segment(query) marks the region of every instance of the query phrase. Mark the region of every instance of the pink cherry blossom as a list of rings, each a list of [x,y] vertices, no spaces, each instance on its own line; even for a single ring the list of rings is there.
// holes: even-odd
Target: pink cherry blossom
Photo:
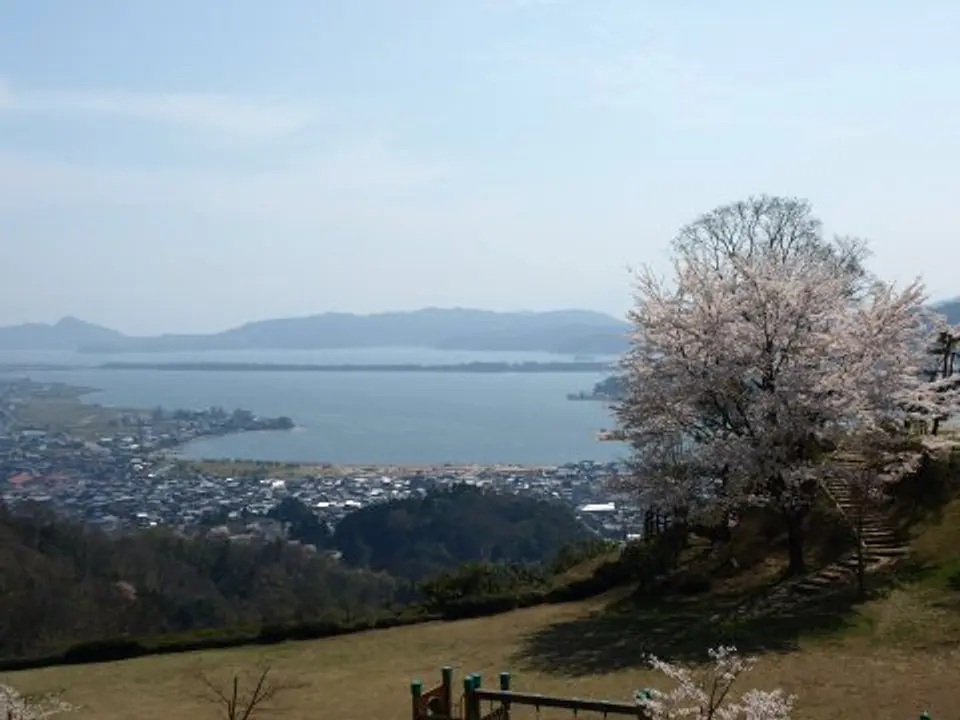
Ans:
[[[651,656],[650,661],[652,666],[673,681],[674,687],[668,691],[649,689],[636,691],[636,703],[645,710],[650,720],[671,720],[677,718],[687,718],[691,720],[789,720],[796,698],[780,689],[768,691],[752,689],[737,697],[733,695],[733,689],[739,678],[754,668],[757,659],[741,657],[734,646],[721,646],[707,651],[713,665],[698,671]]]
[[[783,514],[791,540],[791,568],[803,569],[798,529],[826,473],[832,473],[829,450],[840,447],[882,447],[904,434],[909,419],[950,416],[960,405],[960,376],[929,382],[924,373],[934,322],[924,307],[924,288],[918,280],[903,287],[881,281],[865,270],[866,246],[857,240],[824,240],[806,202],[764,196],[714,210],[682,230],[674,244],[673,277],[661,278],[648,268],[636,272],[632,346],[622,363],[629,393],[616,409],[620,434],[634,449],[632,473],[624,484],[649,504],[687,510],[730,510],[748,503],[768,503]]]

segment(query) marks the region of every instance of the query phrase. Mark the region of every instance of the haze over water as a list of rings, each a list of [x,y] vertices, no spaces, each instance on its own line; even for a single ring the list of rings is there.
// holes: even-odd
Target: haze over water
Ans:
[[[56,381],[102,389],[86,399],[101,404],[149,408],[159,405],[169,408],[241,407],[265,416],[289,415],[300,427],[292,432],[249,433],[201,440],[187,446],[183,453],[190,458],[238,458],[284,461],[317,461],[350,464],[510,463],[551,464],[583,460],[610,461],[622,455],[619,445],[596,442],[596,432],[613,424],[608,411],[602,403],[567,401],[566,393],[589,389],[601,377],[586,373],[498,374],[462,373],[192,372],[78,369],[28,373],[36,381]],[[366,349],[321,351],[94,356],[57,353],[0,353],[0,363],[37,362],[92,365],[108,360],[132,360],[162,363],[188,360],[281,363],[413,363],[436,364],[478,361],[561,361],[569,358],[539,353],[498,353],[452,352],[415,349]]]

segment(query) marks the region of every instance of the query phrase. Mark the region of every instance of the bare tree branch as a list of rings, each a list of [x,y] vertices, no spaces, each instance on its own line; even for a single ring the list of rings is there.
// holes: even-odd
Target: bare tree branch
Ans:
[[[253,688],[248,692],[244,690],[244,684],[249,687],[250,683],[242,683],[240,674],[234,673],[228,690],[224,690],[222,685],[214,682],[204,672],[199,672],[197,676],[205,691],[203,696],[206,701],[221,706],[223,720],[251,720],[264,714],[280,712],[280,708],[271,705],[282,693],[301,687],[300,683],[274,681],[271,676],[272,668],[268,665],[261,665],[253,682]]]

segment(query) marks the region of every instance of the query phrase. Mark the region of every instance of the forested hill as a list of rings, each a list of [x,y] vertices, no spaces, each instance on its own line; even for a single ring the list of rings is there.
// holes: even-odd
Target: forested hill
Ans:
[[[78,643],[124,636],[138,637],[203,628],[249,626],[306,618],[337,619],[388,603],[395,597],[396,582],[385,575],[345,568],[324,556],[282,542],[244,543],[211,537],[189,539],[161,529],[143,530],[120,537],[111,537],[54,516],[41,509],[10,511],[0,505],[0,657],[42,655]]]
[[[283,500],[269,514],[286,528],[287,540],[228,539],[219,532],[221,520],[211,519],[211,530],[189,538],[163,528],[140,529],[116,537],[56,516],[40,506],[0,507],[0,658],[44,655],[62,651],[69,646],[124,637],[149,638],[171,633],[191,635],[210,629],[228,633],[236,629],[309,621],[345,622],[351,618],[380,616],[388,606],[416,600],[415,582],[474,561],[523,565],[541,574],[590,536],[568,508],[526,497],[499,495],[464,486],[428,492],[424,497],[393,501],[355,511],[341,521],[333,535],[311,509],[292,496]],[[327,551],[341,549],[342,561],[333,560]]]
[[[350,514],[338,524],[334,536],[334,543],[343,554],[344,561],[354,565],[387,572],[399,578],[418,580],[469,561],[484,561],[514,563],[538,563],[550,561],[563,547],[586,539],[590,534],[567,507],[528,497],[498,494],[469,486],[458,486],[450,489],[433,491],[422,497],[392,501],[367,507]]]

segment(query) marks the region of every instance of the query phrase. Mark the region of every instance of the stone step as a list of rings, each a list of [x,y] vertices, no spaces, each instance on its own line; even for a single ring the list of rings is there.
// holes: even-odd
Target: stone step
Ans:
[[[889,534],[887,535],[865,535],[861,536],[861,543],[866,546],[883,545],[907,546],[909,544],[895,534]]]
[[[897,529],[889,525],[883,526],[879,525],[863,525],[859,528],[862,535],[879,535],[883,534],[888,535],[897,535]]]
[[[909,549],[899,545],[891,545],[882,546],[865,546],[864,551],[864,555],[868,557],[876,557],[903,556],[909,554]]]
[[[876,558],[879,559],[905,556],[909,554],[909,547],[903,546],[893,546],[891,547],[870,547],[865,554],[866,557],[872,559]]]
[[[794,588],[794,592],[796,595],[807,596],[817,595],[822,593],[826,587],[833,584],[828,582],[819,582],[811,579],[798,584]]]
[[[860,530],[865,533],[870,532],[891,532],[896,533],[897,529],[891,525],[886,523],[865,523],[860,526]],[[857,526],[853,526],[852,529],[856,530]]]
[[[840,581],[845,581],[855,574],[855,569],[842,567],[837,567],[832,569],[828,568],[820,572],[818,576],[833,582]]]
[[[859,560],[854,551],[846,555],[839,560],[807,577],[781,584],[764,597],[741,606],[733,612],[738,617],[760,618],[795,612],[800,608],[815,602],[856,581]],[[882,545],[878,547],[870,546],[865,547],[862,558],[865,572],[873,572],[902,558],[908,551],[908,547],[900,544],[892,544],[888,547]]]
[[[833,499],[844,511],[856,515],[861,509],[865,516],[881,516],[879,506],[870,503],[862,504],[853,499],[834,496]]]
[[[882,544],[889,544],[904,545],[903,541],[893,533],[879,533],[875,534],[861,534],[860,538],[863,543],[867,545]]]

